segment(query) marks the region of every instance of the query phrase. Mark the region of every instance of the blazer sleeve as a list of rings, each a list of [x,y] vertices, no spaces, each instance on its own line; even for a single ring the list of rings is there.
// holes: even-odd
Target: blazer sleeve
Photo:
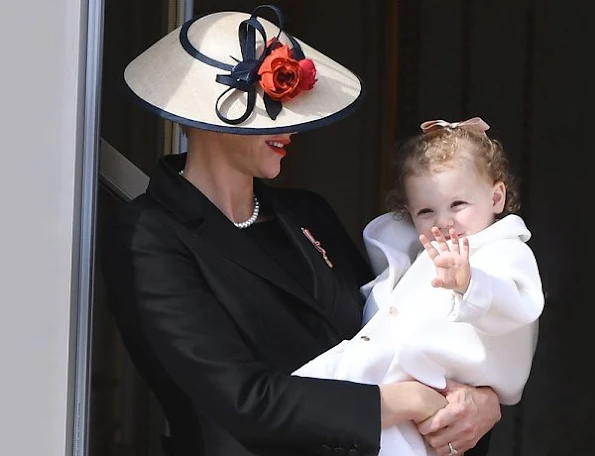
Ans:
[[[543,311],[544,299],[541,281],[535,257],[529,246],[518,240],[505,239],[485,246],[475,254],[472,260],[472,277],[469,288],[465,294],[454,293],[454,303],[451,317],[453,321],[470,323],[480,331],[488,335],[499,335],[511,332],[536,321]]]
[[[174,234],[164,235],[163,230],[155,220],[149,222],[128,217],[108,228],[104,234],[104,254],[105,276],[113,306],[134,306],[144,333],[157,357],[174,380],[193,401],[197,410],[207,415],[245,445],[283,445],[304,447],[315,453],[323,453],[332,445],[354,450],[356,455],[377,455],[380,442],[380,397],[378,386],[291,376],[274,371],[261,362],[254,350],[246,343],[240,330],[211,292],[196,266]]]

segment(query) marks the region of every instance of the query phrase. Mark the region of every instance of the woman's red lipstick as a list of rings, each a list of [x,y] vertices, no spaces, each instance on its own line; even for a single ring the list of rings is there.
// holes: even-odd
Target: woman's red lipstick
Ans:
[[[278,139],[271,139],[266,141],[267,145],[277,154],[281,156],[285,156],[286,154],[286,145],[287,147],[290,143],[292,141],[288,138],[282,138]]]

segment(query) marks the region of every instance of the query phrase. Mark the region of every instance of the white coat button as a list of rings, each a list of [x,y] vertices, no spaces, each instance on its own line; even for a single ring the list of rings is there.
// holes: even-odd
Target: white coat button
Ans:
[[[361,336],[360,338],[365,341],[370,341],[370,337],[366,336]]]
[[[391,316],[396,317],[398,314],[399,313],[396,307],[392,306],[389,308],[389,312]]]

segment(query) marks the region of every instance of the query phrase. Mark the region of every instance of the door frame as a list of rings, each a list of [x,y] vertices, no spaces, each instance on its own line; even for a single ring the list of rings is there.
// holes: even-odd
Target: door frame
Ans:
[[[78,259],[78,283],[72,283],[77,290],[75,335],[73,344],[74,360],[73,410],[72,456],[88,456],[90,372],[90,346],[92,327],[93,288],[96,224],[99,152],[98,143],[100,111],[100,96],[101,84],[104,0],[89,0],[87,8],[86,30],[87,34],[86,55],[84,72],[85,78],[82,171],[80,183],[80,242]]]
[[[102,70],[105,0],[89,0],[87,5],[86,32],[85,67],[81,69],[85,79],[84,104],[82,172],[79,184],[79,194],[81,211],[79,220],[80,240],[77,262],[78,277],[73,278],[73,287],[76,291],[75,309],[76,321],[74,339],[72,346],[74,362],[73,373],[72,456],[89,456],[91,374],[92,352],[92,324],[94,285],[98,187],[100,182],[105,185],[116,195],[123,200],[128,201],[144,191],[148,182],[148,177],[122,154],[100,137]],[[193,0],[174,0],[176,12],[176,21],[178,26],[192,17],[194,8]],[[173,129],[172,153],[179,153],[185,146],[185,138],[180,130]]]

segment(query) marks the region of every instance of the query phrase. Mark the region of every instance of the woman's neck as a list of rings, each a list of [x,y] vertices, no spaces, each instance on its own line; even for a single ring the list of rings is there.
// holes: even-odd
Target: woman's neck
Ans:
[[[254,200],[253,177],[245,174],[235,168],[226,160],[227,156],[220,143],[203,141],[189,140],[189,147],[183,176],[198,189],[228,218],[233,222],[241,222],[246,220],[252,215],[254,208]]]

